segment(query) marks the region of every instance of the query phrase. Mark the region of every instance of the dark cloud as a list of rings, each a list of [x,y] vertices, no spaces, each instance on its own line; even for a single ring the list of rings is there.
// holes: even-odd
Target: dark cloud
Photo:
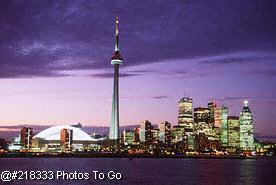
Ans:
[[[225,54],[240,51],[267,51],[276,52],[276,12],[274,8],[276,4],[274,0],[260,1],[235,1],[231,0],[223,1],[214,0],[206,1],[149,1],[141,3],[141,1],[86,1],[82,0],[76,1],[48,1],[44,0],[38,1],[14,1],[2,0],[0,4],[0,78],[39,76],[60,76],[60,71],[69,70],[96,69],[111,68],[110,61],[114,44],[114,16],[119,14],[120,20],[121,50],[126,66],[132,66],[159,61],[165,59],[187,59],[191,58]],[[247,62],[248,58],[224,58],[222,63],[233,63],[242,60]]]
[[[231,101],[240,100],[262,100],[266,99],[275,100],[276,98],[275,96],[267,96],[261,95],[263,96],[228,96],[220,98],[215,99],[218,100]]]
[[[161,96],[154,96],[151,98],[156,99],[168,99],[168,96],[167,95],[163,95]]]
[[[271,52],[240,52],[236,53],[235,53],[220,55],[193,59],[200,62],[204,64],[224,65],[226,65],[231,64],[229,65],[238,64],[250,64],[264,62],[266,63],[267,61],[276,60],[276,54]]]
[[[114,74],[112,73],[107,72],[103,73],[100,73],[89,75],[96,78],[103,78],[101,79],[109,78],[113,78],[114,76]],[[127,73],[120,73],[120,78],[129,77],[131,77],[136,76],[141,74]]]
[[[276,69],[271,69],[263,70],[257,69],[259,70],[252,70],[247,72],[248,74],[255,75],[260,75],[270,77],[276,77]]]

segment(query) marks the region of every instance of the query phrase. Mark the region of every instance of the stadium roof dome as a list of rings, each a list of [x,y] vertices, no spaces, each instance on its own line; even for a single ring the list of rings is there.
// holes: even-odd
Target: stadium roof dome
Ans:
[[[86,133],[79,128],[67,125],[62,125],[58,126],[54,126],[46,129],[40,132],[33,137],[36,138],[41,138],[41,139],[50,141],[53,140],[60,140],[60,133],[62,129],[68,129],[73,130],[73,141],[98,141],[98,140],[91,137]]]

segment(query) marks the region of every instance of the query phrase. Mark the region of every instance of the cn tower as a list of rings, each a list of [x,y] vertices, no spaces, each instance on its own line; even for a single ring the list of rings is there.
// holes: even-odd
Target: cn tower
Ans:
[[[116,17],[116,21],[115,38],[115,50],[113,55],[111,59],[111,64],[114,65],[114,77],[112,105],[112,114],[110,126],[109,136],[109,140],[116,142],[119,140],[119,67],[123,62],[123,60],[119,52],[119,36],[118,23],[119,25],[118,17]]]

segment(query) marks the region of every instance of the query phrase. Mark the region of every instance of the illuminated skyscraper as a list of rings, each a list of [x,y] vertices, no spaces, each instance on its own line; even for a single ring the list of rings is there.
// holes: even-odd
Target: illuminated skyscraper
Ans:
[[[193,150],[194,148],[194,134],[193,115],[193,108],[192,99],[190,98],[185,97],[179,100],[179,106],[178,121],[178,125],[182,127],[184,127],[184,134],[187,139],[188,143],[188,148],[189,150]]]
[[[171,143],[171,138],[172,140],[171,133],[171,124],[168,122],[166,121],[164,122],[159,125],[160,135],[160,141],[167,145],[170,145]]]
[[[214,110],[214,124],[215,140],[220,140],[221,144],[225,147],[227,146],[227,123],[228,111],[228,107],[223,106],[221,107],[216,107]]]
[[[153,126],[151,125],[151,121],[150,123],[147,119],[146,121],[143,121],[140,125],[140,132],[139,134],[140,138],[140,142],[148,144],[151,144],[153,136],[152,138],[152,132]]]
[[[235,149],[239,148],[240,142],[240,130],[239,117],[235,116],[228,116],[228,147],[232,149],[233,149],[237,150]]]
[[[209,104],[208,102],[208,107],[210,110],[210,116],[209,123],[213,126],[214,126],[214,122],[215,108],[217,108],[217,106],[216,102],[210,102]]]
[[[210,119],[210,110],[209,108],[205,108],[197,107],[198,108],[194,108],[194,130],[196,134],[203,133],[206,135],[209,135],[210,133],[211,128]]]
[[[248,101],[244,101],[244,106],[240,114],[240,119],[239,117],[240,125],[240,148],[244,151],[253,151],[254,149],[254,144],[253,125],[253,117],[250,109],[248,105]]]
[[[154,128],[151,130],[152,134],[152,139],[153,143],[159,143],[160,139],[160,130],[158,128]]]
[[[112,108],[112,114],[110,126],[109,139],[113,141],[118,142],[119,136],[119,67],[123,62],[123,60],[119,52],[119,35],[118,26],[119,20],[118,22],[118,17],[116,17],[116,21],[115,40],[115,50],[113,55],[111,59],[111,64],[114,65],[114,80],[113,89]]]
[[[140,141],[140,136],[139,138],[140,133],[139,135],[140,131],[140,128],[134,128],[134,141],[137,145]]]
[[[179,106],[178,121],[178,125],[183,127],[186,128],[193,130],[193,110],[192,99],[190,98],[185,97],[179,100]]]
[[[221,143],[223,147],[227,147],[228,143],[228,128],[227,123],[228,111],[228,107],[223,106],[221,109],[221,120],[220,135]]]
[[[171,132],[173,133],[171,133],[172,135],[172,142],[175,143],[181,142],[183,141],[185,136],[184,131],[184,127],[178,126],[173,126],[173,128]]]
[[[122,137],[123,141],[123,144],[126,145],[132,145],[134,143],[135,139],[135,134],[134,130],[124,130],[123,133],[123,139]]]
[[[216,107],[215,109],[214,107],[214,119],[213,134],[214,134],[213,137],[214,135],[213,139],[217,141],[220,141],[220,130],[222,122],[222,109],[220,107]]]

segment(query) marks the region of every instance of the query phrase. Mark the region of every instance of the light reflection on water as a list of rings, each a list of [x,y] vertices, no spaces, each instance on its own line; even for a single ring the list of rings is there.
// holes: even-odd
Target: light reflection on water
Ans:
[[[35,170],[58,171],[74,172],[74,171],[93,174],[92,171],[95,170],[106,173],[112,170],[113,171],[123,173],[123,180],[117,181],[106,180],[98,181],[93,179],[89,180],[73,180],[69,181],[64,180],[46,181],[32,181],[28,180],[22,181],[15,181],[9,184],[23,184],[21,185],[44,184],[58,185],[69,184],[79,185],[94,184],[104,185],[115,184],[128,184],[141,185],[145,184],[158,185],[184,185],[197,184],[201,185],[210,184],[215,185],[228,184],[249,185],[276,184],[275,176],[276,172],[276,159],[245,160],[229,159],[136,159],[132,160],[126,159],[85,158],[16,158],[14,159],[0,159],[0,167],[1,171],[8,170],[12,171],[15,170],[28,171]]]

